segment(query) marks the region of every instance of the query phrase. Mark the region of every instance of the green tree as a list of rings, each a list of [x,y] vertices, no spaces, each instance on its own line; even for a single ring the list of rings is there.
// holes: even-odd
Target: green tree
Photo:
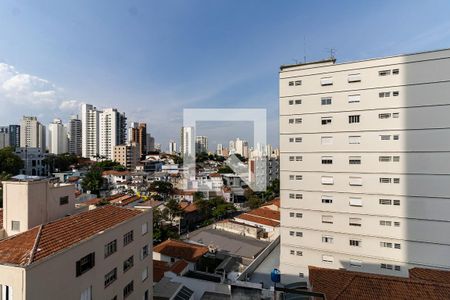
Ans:
[[[82,180],[82,181],[81,185],[84,191],[90,191],[95,194],[98,194],[103,185],[103,179],[102,174],[103,170],[94,164],[89,171],[85,175]]]
[[[225,166],[220,167],[218,171],[218,173],[223,174],[225,174],[234,173],[232,169],[227,165],[223,165]]]
[[[155,181],[151,183],[148,189],[149,192],[157,193],[157,194],[161,195],[164,200],[166,200],[169,196],[174,194],[175,191],[174,190],[172,183],[164,181]]]
[[[172,198],[167,201],[166,201],[165,205],[168,211],[169,221],[173,222],[172,221],[176,218],[174,217],[180,216],[182,215],[182,211],[179,204],[175,199]]]
[[[117,162],[109,160],[106,160],[104,161],[97,162],[93,165],[95,166],[103,170],[103,171],[112,170],[116,167],[120,168],[122,166]]]
[[[73,165],[77,165],[78,163],[78,158],[76,155],[72,154],[64,153],[66,154],[59,154],[57,155],[53,154],[49,154],[43,161],[43,163],[49,167],[50,172],[56,172],[54,171],[63,172],[70,170],[70,166]]]
[[[19,174],[20,169],[22,169],[24,165],[24,164],[21,158],[14,153],[14,149],[11,147],[5,147],[7,148],[0,149],[0,173],[4,173],[9,174],[14,176],[15,175]]]

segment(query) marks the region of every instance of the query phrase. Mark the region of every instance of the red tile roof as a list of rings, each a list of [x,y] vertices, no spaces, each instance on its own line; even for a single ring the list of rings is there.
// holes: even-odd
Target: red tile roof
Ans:
[[[327,300],[350,299],[381,300],[404,299],[427,299],[431,300],[446,299],[450,299],[450,285],[422,280],[416,280],[408,278],[372,274],[342,270],[320,268],[309,266],[309,279],[314,292],[325,293]]]
[[[169,239],[154,247],[153,251],[171,257],[185,260],[191,262],[195,262],[199,260],[202,256],[208,252],[208,248],[207,247],[185,242],[177,240],[173,240]]]
[[[439,270],[435,269],[417,268],[413,268],[409,270],[409,275],[411,279],[422,280],[430,281],[438,283],[450,284],[450,270]]]
[[[247,214],[255,216],[257,216],[273,220],[279,221],[280,219],[280,212],[278,211],[276,211],[266,207],[261,207],[247,212]]]
[[[105,176],[109,175],[118,176],[123,176],[128,175],[131,173],[128,171],[122,171],[110,170],[106,170],[108,171],[103,171],[102,175]]]
[[[65,249],[73,247],[78,243],[91,237],[116,225],[126,221],[142,213],[142,211],[123,208],[110,205],[106,205],[96,209],[63,218],[53,222],[35,227],[25,232],[10,237],[0,241],[0,264],[9,264],[25,266],[57,253]]]
[[[268,226],[276,227],[280,225],[280,222],[278,221],[268,219],[261,217],[256,216],[248,214],[249,213],[244,213],[234,218],[238,220],[237,221],[241,220],[245,220],[247,221],[256,223]]]
[[[113,199],[108,199],[112,205],[113,204],[123,206],[125,206],[133,202],[137,201],[141,199],[139,196],[133,195],[123,195],[120,197],[115,198]]]
[[[191,203],[187,201],[181,201],[179,205],[182,210],[186,213],[189,213],[197,211],[198,209],[195,203]]]
[[[279,209],[280,205],[280,198],[276,198],[272,200],[267,202],[264,204],[263,205],[263,206],[274,205],[278,207]]]
[[[188,265],[188,263],[184,260],[179,260],[174,263],[171,265],[167,262],[155,260],[153,260],[153,282],[158,282],[164,277],[164,273],[168,271],[174,272],[175,274],[179,275],[185,270]]]

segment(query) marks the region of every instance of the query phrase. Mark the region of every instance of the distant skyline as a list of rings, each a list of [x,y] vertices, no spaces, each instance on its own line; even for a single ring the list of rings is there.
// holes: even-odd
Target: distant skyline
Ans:
[[[115,107],[126,113],[129,122],[146,122],[151,133],[165,150],[170,140],[175,139],[178,145],[183,108],[266,108],[268,112],[268,143],[278,147],[278,71],[280,65],[303,61],[305,56],[307,61],[327,58],[332,47],[338,62],[444,48],[450,48],[450,1],[282,1],[125,1],[88,1],[66,2],[45,0],[41,1],[17,1],[8,0],[0,2],[0,125],[18,124],[23,115],[34,115],[45,125],[59,117],[66,123],[71,115],[79,114],[79,103],[90,103],[100,108]],[[223,130],[217,128],[207,133],[211,144],[221,141],[225,145],[231,130],[228,126]],[[240,133],[232,136],[249,139]]]

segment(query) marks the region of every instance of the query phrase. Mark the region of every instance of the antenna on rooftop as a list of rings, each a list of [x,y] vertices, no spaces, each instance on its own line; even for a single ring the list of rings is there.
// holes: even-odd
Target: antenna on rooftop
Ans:
[[[305,64],[307,59],[306,56],[306,36],[304,36],[304,42],[303,40],[304,44],[304,62]]]
[[[329,59],[333,60],[337,59],[335,58],[336,50],[335,48],[326,48],[326,51],[329,52]]]

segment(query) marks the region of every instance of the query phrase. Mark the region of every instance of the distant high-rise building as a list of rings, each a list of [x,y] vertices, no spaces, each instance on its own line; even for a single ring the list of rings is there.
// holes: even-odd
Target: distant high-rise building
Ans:
[[[140,156],[144,155],[146,154],[148,150],[147,143],[147,127],[146,123],[142,123],[132,122],[129,128],[128,129],[128,142],[133,143],[137,143],[139,147]]]
[[[146,136],[147,138],[146,137],[147,144],[147,148],[148,150],[146,151],[152,152],[150,151],[155,151],[155,138],[151,136],[150,132],[149,134],[148,132]]]
[[[99,115],[99,153],[101,157],[111,160],[113,156],[114,147],[118,145],[126,144],[126,118],[124,113],[120,113],[117,109],[109,108],[102,111]]]
[[[229,148],[228,146],[229,153],[230,155],[235,153],[236,149],[235,141],[234,140],[230,140],[229,143]]]
[[[68,136],[68,152],[75,155],[80,156],[82,155],[82,121],[77,117],[79,116],[72,116],[67,126]]]
[[[99,156],[99,115],[101,111],[97,110],[93,105],[87,104],[83,104],[81,110],[82,134],[82,156],[86,158],[91,158]]]
[[[20,147],[40,148],[44,153],[46,149],[46,127],[39,122],[36,117],[28,116],[24,116],[21,122],[20,131]]]
[[[217,155],[222,156],[223,156],[223,145],[221,144],[217,144],[216,153]]]
[[[14,147],[12,148],[20,147],[20,125],[9,125],[9,146]]]
[[[49,133],[48,139],[49,153],[56,154],[62,154],[68,152],[68,141],[67,128],[65,127],[60,119],[56,119],[51,123],[50,123],[48,127]]]
[[[194,138],[193,134],[194,132],[194,128],[192,127],[183,127],[181,128],[180,149],[181,155],[192,155],[194,151]]]
[[[175,154],[177,151],[177,145],[175,141],[170,141],[169,144],[169,153],[171,154]]]
[[[243,157],[247,158],[248,156],[248,142],[244,140],[237,138],[235,142],[235,154],[238,154],[242,156]]]
[[[9,131],[9,127],[7,126],[0,126],[0,149],[7,147],[10,145]]]
[[[196,148],[196,153],[206,152],[207,154],[208,150],[208,138],[205,136],[196,136],[195,146]]]

